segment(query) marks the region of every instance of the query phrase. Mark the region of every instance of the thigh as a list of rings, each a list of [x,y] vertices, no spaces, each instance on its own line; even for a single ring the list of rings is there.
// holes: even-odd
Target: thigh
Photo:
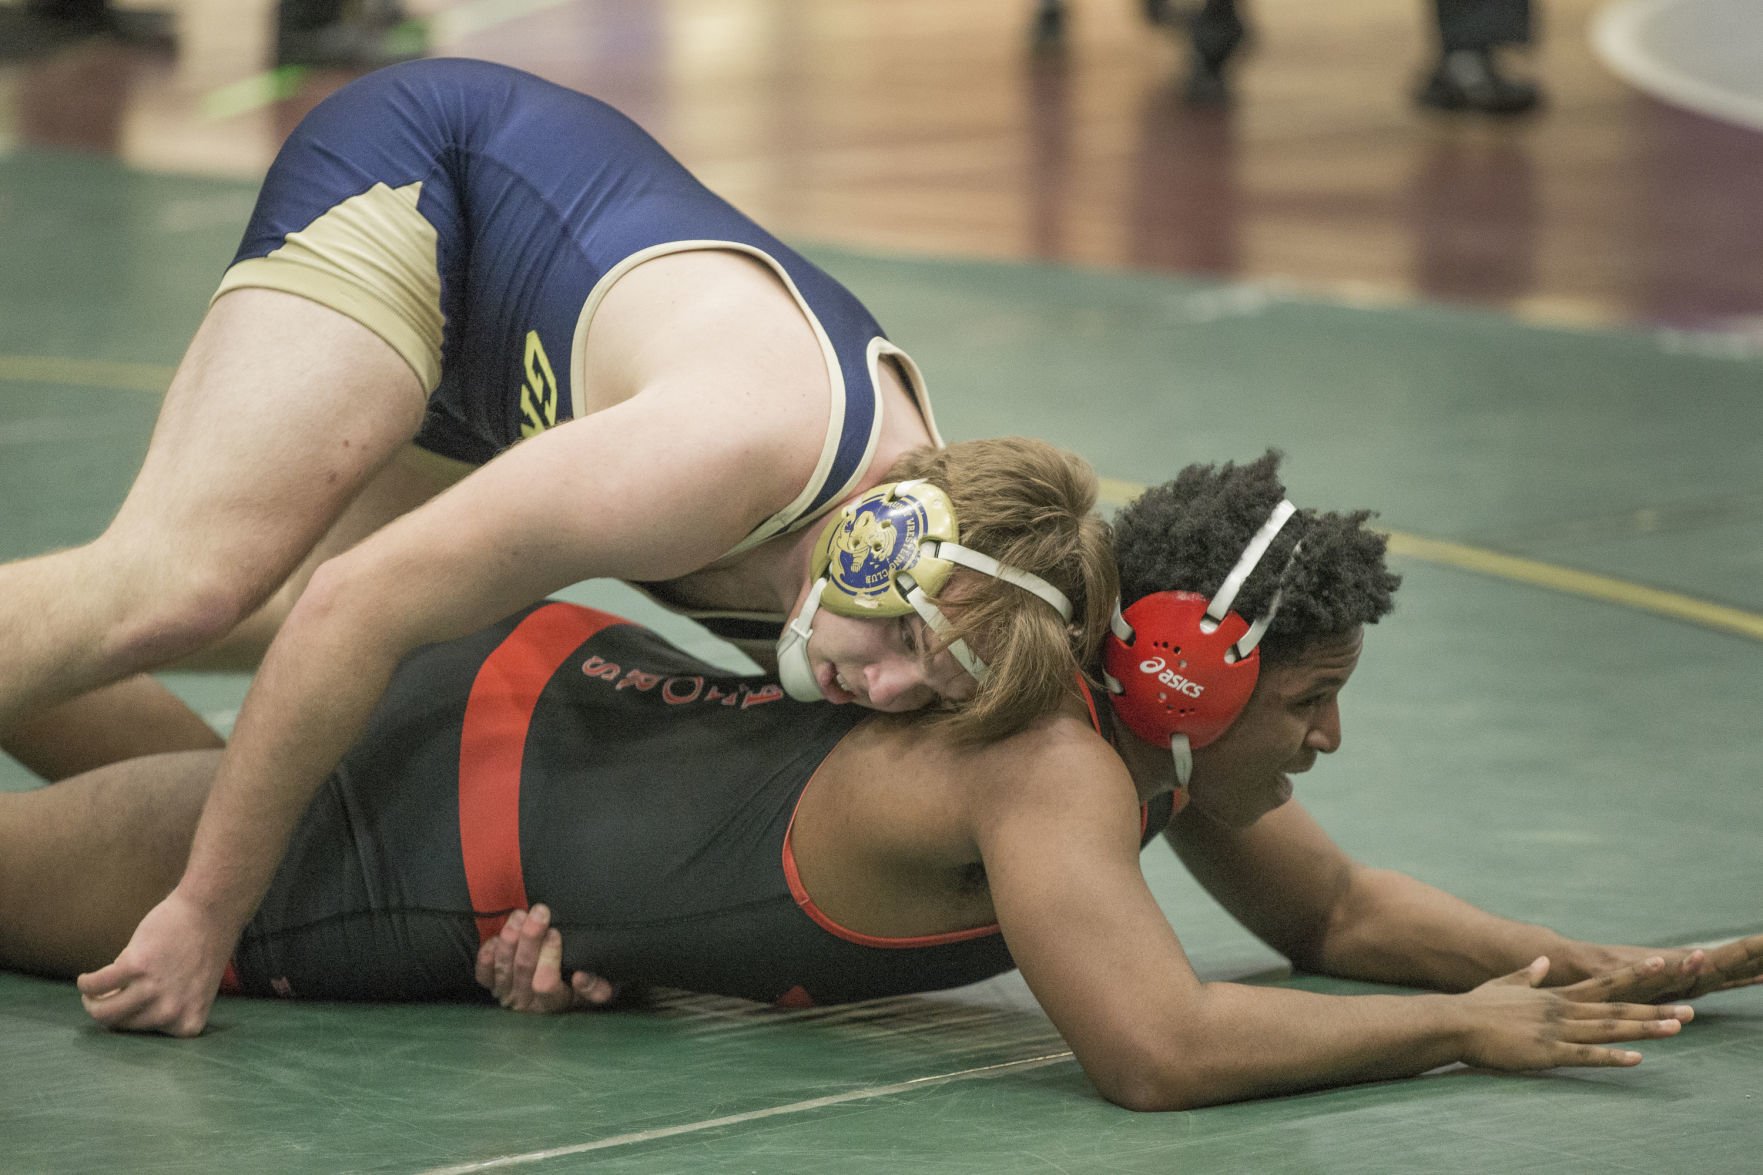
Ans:
[[[457,758],[457,736],[429,739],[414,732],[446,730],[446,720],[409,709],[415,698],[406,690],[402,722],[370,726],[351,756],[311,802],[261,902],[242,933],[233,958],[240,991],[246,994],[368,1000],[484,998],[474,979],[478,935],[460,846],[456,769],[445,761]]]
[[[476,983],[474,967],[479,941],[471,914],[408,908],[379,909],[359,906],[335,914],[265,930],[257,919],[245,929],[233,959],[238,994],[359,1001],[487,1001],[490,995]]]
[[[34,791],[0,794],[0,966],[66,977],[107,964],[125,947],[140,919],[172,889],[184,869],[194,829],[218,763],[220,751],[155,756],[121,763]]]
[[[161,567],[166,577],[206,573],[246,581],[265,594],[281,583],[322,538],[357,494],[419,426],[425,398],[416,376],[395,350],[357,321],[315,302],[279,291],[243,289],[226,293],[212,305],[169,388],[140,473],[105,538],[130,549],[134,567]],[[142,582],[136,590],[152,591],[164,585]]]
[[[110,764],[144,756],[183,750],[218,749],[224,745],[219,735],[201,717],[155,679],[141,674],[81,695],[69,701],[31,715],[15,724],[0,741],[0,748],[47,782],[66,779]]]
[[[407,444],[369,480],[317,543],[263,606],[220,642],[169,667],[175,670],[204,671],[246,671],[253,670],[319,565],[361,541],[387,523],[427,501],[470,472],[470,466],[434,456]]]

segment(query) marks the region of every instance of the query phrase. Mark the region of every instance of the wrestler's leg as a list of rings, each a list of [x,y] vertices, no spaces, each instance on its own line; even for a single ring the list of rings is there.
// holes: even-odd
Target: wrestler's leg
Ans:
[[[193,832],[220,757],[216,750],[135,759],[34,791],[0,793],[0,967],[68,978],[106,964],[124,948],[141,918],[172,889],[184,869]]]
[[[0,730],[23,714],[188,654],[230,632],[290,576],[368,480],[416,433],[426,401],[421,383],[396,351],[355,320],[299,296],[249,287],[226,293],[212,305],[171,384],[138,478],[108,530],[90,544],[0,567]]]
[[[222,748],[223,740],[199,715],[152,677],[137,675],[27,716],[0,740],[0,749],[47,782],[63,780],[106,765],[138,757],[175,751]]]
[[[170,690],[149,676],[137,675],[26,716],[0,738],[0,748],[47,782],[54,782],[122,760],[175,751],[223,747],[222,737]],[[260,609],[221,641],[167,668],[197,670],[249,670],[255,667],[286,614],[319,564],[349,547],[391,519],[418,506],[462,476],[471,467],[424,455],[410,446],[372,478],[303,563]]]
[[[167,667],[174,670],[211,671],[254,670],[286,616],[320,564],[346,550],[393,519],[418,507],[467,474],[473,466],[428,454],[408,444],[367,483],[306,558],[260,608],[219,641]]]

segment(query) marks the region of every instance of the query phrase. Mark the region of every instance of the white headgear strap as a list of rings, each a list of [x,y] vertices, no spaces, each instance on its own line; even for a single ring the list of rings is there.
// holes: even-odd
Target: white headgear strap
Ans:
[[[803,606],[796,616],[789,620],[780,636],[777,646],[777,658],[780,683],[789,697],[799,701],[818,701],[823,699],[808,653],[808,641],[812,634],[812,621],[820,606],[821,593],[827,581],[823,577],[811,587]]]
[[[1201,624],[1203,631],[1212,632],[1229,612],[1240,589],[1255,569],[1282,528],[1296,514],[1296,507],[1290,501],[1282,500],[1247,544],[1239,558],[1209,603]],[[1266,610],[1250,625],[1248,630],[1232,647],[1235,660],[1240,660],[1255,649],[1276,616],[1283,594],[1283,589],[1276,591]],[[1291,557],[1297,554],[1295,546]]]

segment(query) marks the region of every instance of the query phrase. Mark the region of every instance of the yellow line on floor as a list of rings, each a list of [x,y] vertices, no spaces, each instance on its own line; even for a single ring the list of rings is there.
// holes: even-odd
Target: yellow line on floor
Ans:
[[[1763,641],[1763,615],[1590,572],[1582,571],[1457,543],[1396,532],[1389,533],[1391,552],[1437,565],[1448,566],[1627,607]]]
[[[1458,543],[1390,531],[1390,549],[1394,554],[1640,610],[1763,642],[1763,615],[1665,590]],[[0,354],[0,381],[28,382],[161,393],[169,384],[174,368],[163,365]],[[1116,506],[1125,504],[1145,489],[1141,484],[1105,477],[1100,479],[1102,502]]]
[[[1389,532],[1389,550],[1397,555],[1634,609],[1763,642],[1763,615],[1674,592],[1477,547],[1400,532]],[[1101,478],[1101,495],[1105,503],[1121,505],[1137,496],[1146,487],[1117,479]]]
[[[55,385],[163,393],[170,382],[174,368],[166,365],[50,357],[21,356],[0,354],[0,381],[45,383]]]

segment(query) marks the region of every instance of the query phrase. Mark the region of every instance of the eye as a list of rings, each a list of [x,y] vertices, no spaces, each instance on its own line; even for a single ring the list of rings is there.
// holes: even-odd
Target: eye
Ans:
[[[921,648],[916,628],[913,623],[912,618],[903,616],[898,619],[898,633],[900,642],[905,651],[915,656],[921,655]]]

